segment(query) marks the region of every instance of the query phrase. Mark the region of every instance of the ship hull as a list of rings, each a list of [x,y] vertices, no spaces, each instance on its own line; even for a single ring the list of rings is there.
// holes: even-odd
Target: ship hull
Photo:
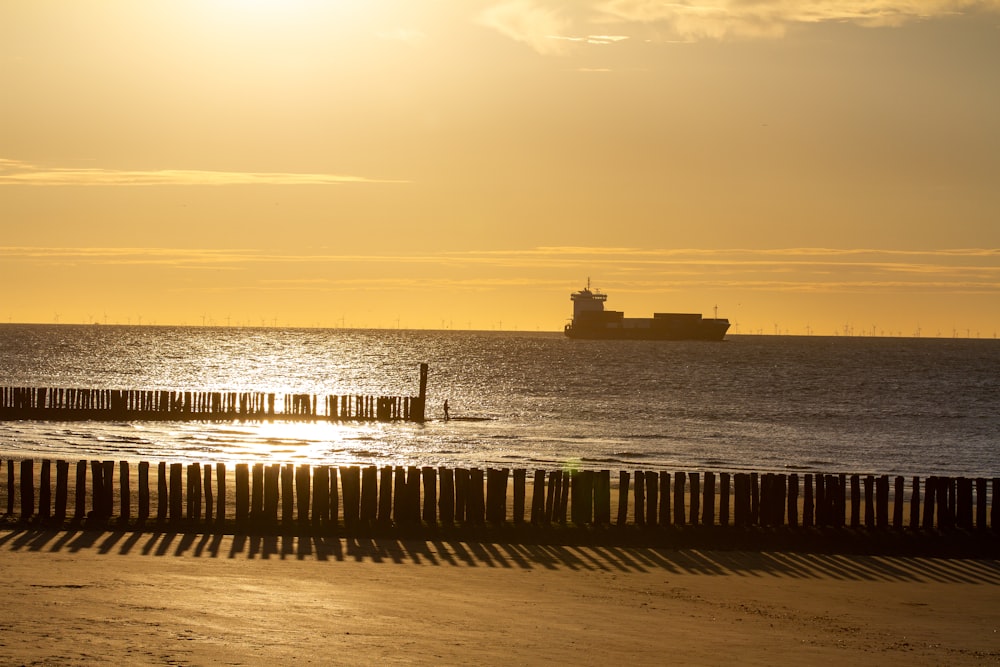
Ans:
[[[675,330],[656,328],[630,328],[610,326],[582,326],[570,324],[565,327],[565,336],[576,339],[605,340],[641,340],[674,341],[690,340],[705,341],[723,341],[730,325],[728,321],[719,321],[703,320],[697,330]]]

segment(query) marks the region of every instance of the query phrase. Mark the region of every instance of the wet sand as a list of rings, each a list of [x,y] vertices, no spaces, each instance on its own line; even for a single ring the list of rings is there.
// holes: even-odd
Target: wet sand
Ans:
[[[812,664],[836,660],[859,664],[1000,664],[1000,562],[991,560],[569,545],[420,540],[118,532],[1,530],[0,571],[4,582],[4,613],[0,621],[0,664],[285,664],[455,663],[502,664]]]

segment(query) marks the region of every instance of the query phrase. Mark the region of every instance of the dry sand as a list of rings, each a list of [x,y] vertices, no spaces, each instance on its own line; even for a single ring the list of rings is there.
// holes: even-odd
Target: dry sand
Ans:
[[[360,664],[383,663],[454,664],[813,664],[836,661],[846,664],[991,664],[1000,662],[1000,561],[949,559],[538,545],[372,539],[109,532],[44,532],[0,530],[0,574],[4,582],[3,614],[0,618],[0,664]]]

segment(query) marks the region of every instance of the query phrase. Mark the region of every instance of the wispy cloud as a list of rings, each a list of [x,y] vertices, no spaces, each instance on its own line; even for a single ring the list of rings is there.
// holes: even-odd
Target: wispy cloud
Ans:
[[[407,181],[378,179],[359,176],[336,174],[267,172],[244,172],[197,170],[130,170],[95,168],[47,167],[9,159],[0,158],[0,185],[68,186],[214,186],[237,185],[330,185],[374,183],[402,183]]]
[[[154,266],[193,270],[256,271],[267,265],[281,268],[281,277],[264,276],[240,289],[282,290],[395,289],[424,290],[431,286],[459,290],[474,290],[547,284],[566,288],[566,280],[582,280],[589,275],[618,293],[720,288],[730,290],[811,292],[902,291],[1000,293],[1000,249],[981,248],[926,250],[792,248],[764,249],[653,249],[582,247],[546,247],[516,250],[397,254],[340,254],[334,253],[292,254],[249,249],[0,247],[0,259],[9,266],[19,261],[59,266]],[[394,277],[384,277],[384,268],[390,268]],[[343,277],[347,266],[352,278]]]
[[[657,41],[691,41],[707,39],[754,38],[776,38],[784,36],[793,26],[823,23],[851,23],[865,27],[896,27],[909,23],[974,11],[1000,12],[1000,0],[753,0],[595,0],[588,4],[576,3],[571,13],[566,2],[559,0],[515,0],[495,5],[482,13],[480,22],[511,38],[526,44],[542,54],[563,53],[570,42],[589,44],[606,44],[639,33],[655,35]],[[616,37],[603,41],[598,37],[579,37],[604,34],[612,26]]]

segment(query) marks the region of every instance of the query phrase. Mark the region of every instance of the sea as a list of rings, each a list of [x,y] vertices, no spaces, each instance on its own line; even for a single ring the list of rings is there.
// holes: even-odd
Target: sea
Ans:
[[[87,325],[1,324],[0,329],[0,386],[414,396],[418,393],[420,363],[430,365],[426,422],[192,422],[0,421],[0,456],[7,458],[91,459],[160,462],[286,463],[635,470],[799,472],[1000,477],[1000,341],[993,339],[729,335],[724,342],[583,341],[548,332],[309,329]],[[444,420],[443,401],[448,400],[452,419]]]

